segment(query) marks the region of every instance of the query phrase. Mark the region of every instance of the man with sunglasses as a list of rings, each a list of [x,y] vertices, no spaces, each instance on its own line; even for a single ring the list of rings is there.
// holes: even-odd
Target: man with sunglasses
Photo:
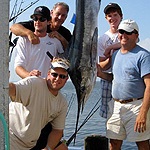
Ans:
[[[59,3],[56,3],[51,11],[51,18],[52,16],[50,23],[47,28],[47,32],[48,32],[50,37],[56,37],[62,43],[64,50],[65,50],[71,38],[71,34],[69,30],[63,26],[62,25],[66,19],[69,11],[69,7],[66,3],[62,2],[57,2]],[[25,22],[20,22],[16,24],[13,24],[10,29],[12,33],[13,33],[18,36],[27,36],[29,40],[32,44],[38,44],[40,41],[38,37],[34,33],[35,27],[34,29],[33,21],[29,21]]]
[[[34,76],[28,77],[19,81],[15,83],[9,83],[9,95],[11,99],[11,102],[9,106],[9,111],[10,143],[10,150],[40,150],[44,148],[46,149],[63,150],[67,150],[67,147],[61,143],[57,148],[55,148],[59,142],[63,134],[63,130],[65,126],[65,121],[67,110],[67,102],[63,95],[59,91],[65,84],[68,79],[68,70],[70,66],[69,62],[67,60],[60,58],[54,58],[51,63],[50,69],[47,74],[47,78],[45,79],[38,77]],[[42,132],[42,136],[40,136],[42,128],[50,121],[52,128],[46,128],[49,130],[46,132]]]
[[[48,8],[44,6],[39,6],[34,11],[34,13],[35,14],[31,15],[32,20],[33,18],[35,30],[34,34],[40,39],[40,43],[35,45],[31,44],[28,38],[26,37],[19,37],[19,39],[15,48],[16,50],[15,65],[14,63],[16,73],[22,78],[25,78],[30,76],[34,76],[46,78],[47,76],[47,72],[51,63],[49,57],[47,56],[47,52],[49,52],[53,57],[58,56],[58,53],[63,53],[64,51],[61,42],[56,38],[50,38],[46,32],[47,28],[47,26],[49,23],[51,18],[50,16],[50,12]],[[49,122],[42,131],[44,133],[51,129],[51,125]]]
[[[34,34],[39,38],[40,42],[40,43],[35,45],[31,44],[28,38],[26,37],[19,37],[19,39],[15,48],[16,49],[15,66],[15,70],[18,75],[22,78],[24,78],[30,76],[38,76],[45,77],[47,76],[47,72],[49,68],[50,64],[50,60],[48,56],[46,54],[48,51],[53,57],[58,56],[59,53],[63,53],[64,51],[61,42],[56,38],[50,38],[47,33],[47,26],[50,22],[51,17],[50,16],[50,11],[47,7],[43,6],[40,6],[36,8],[33,15],[31,15],[31,17],[34,23],[35,30]]]
[[[119,38],[121,45],[121,50],[115,51],[112,57],[112,71],[113,75],[112,94],[113,99],[108,103],[109,107],[109,110],[107,118],[106,127],[106,135],[110,140],[110,150],[120,150],[123,140],[127,139],[127,140],[132,142],[136,142],[139,150],[150,150],[150,146],[148,141],[150,138],[150,93],[149,95],[150,89],[150,53],[146,50],[138,45],[137,44],[139,34],[139,30],[138,26],[134,20],[127,19],[121,22],[118,29],[119,31]],[[101,77],[108,78],[112,79],[112,76],[107,74],[107,77],[101,71],[99,66],[98,68],[98,73]]]

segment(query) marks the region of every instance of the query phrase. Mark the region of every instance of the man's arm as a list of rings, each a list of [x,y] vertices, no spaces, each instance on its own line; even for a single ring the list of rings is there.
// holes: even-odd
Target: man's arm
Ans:
[[[9,85],[9,96],[16,96],[16,87],[14,83],[10,82]]]
[[[112,61],[111,57],[107,58],[101,57],[99,57],[99,64],[103,71],[107,70],[111,67],[111,63]]]
[[[111,73],[103,72],[101,67],[98,63],[97,65],[97,76],[101,78],[110,82],[113,80],[113,74]]]
[[[68,45],[68,41],[60,34],[56,31],[51,32],[49,33],[49,37],[54,38],[55,37],[62,43],[64,50],[66,49]]]
[[[22,25],[18,23],[17,24],[13,24],[10,28],[11,32],[18,36],[27,36],[29,40],[32,44],[39,44],[40,42],[39,38],[34,34],[35,33],[30,30],[26,28]]]
[[[112,56],[113,52],[114,52],[120,48],[121,46],[120,42],[113,44],[107,47],[104,53],[104,54],[107,58],[111,56]]]
[[[18,75],[22,78],[25,78],[31,76],[40,76],[41,74],[41,72],[37,70],[33,70],[30,72],[26,71],[22,66],[17,66],[15,69],[15,70],[17,74]]]
[[[53,129],[52,129],[51,133],[49,135],[47,145],[49,147],[52,149],[54,149],[57,145],[61,139],[63,135],[63,130]]]
[[[144,81],[146,86],[143,99],[143,103],[140,110],[139,115],[137,117],[135,125],[135,130],[134,128],[135,132],[139,131],[137,132],[143,132],[147,129],[145,128],[149,128],[150,127],[146,127],[146,120],[148,111],[150,108],[150,93],[149,95],[150,91],[150,74],[144,76]]]

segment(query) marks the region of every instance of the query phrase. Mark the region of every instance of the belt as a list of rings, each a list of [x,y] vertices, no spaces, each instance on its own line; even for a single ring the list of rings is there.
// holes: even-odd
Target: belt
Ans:
[[[135,98],[124,100],[120,100],[113,98],[115,102],[116,101],[119,102],[123,104],[125,104],[133,101],[142,99],[143,97],[139,98]]]

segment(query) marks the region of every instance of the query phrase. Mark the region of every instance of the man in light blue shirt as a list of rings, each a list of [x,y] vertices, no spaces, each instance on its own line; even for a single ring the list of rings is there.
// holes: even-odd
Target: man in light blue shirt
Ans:
[[[112,70],[113,76],[112,93],[113,101],[108,102],[109,110],[107,118],[106,127],[106,136],[111,139],[109,144],[110,150],[120,150],[122,145],[123,140],[127,139],[127,140],[132,142],[136,142],[139,150],[150,150],[149,142],[150,136],[150,93],[150,53],[146,50],[136,44],[138,40],[139,30],[138,26],[135,21],[129,19],[121,22],[118,29],[119,31],[119,39],[121,43],[121,49],[115,52],[112,57]],[[106,79],[112,79],[112,75],[106,75],[100,71],[100,67],[98,67],[98,75]]]

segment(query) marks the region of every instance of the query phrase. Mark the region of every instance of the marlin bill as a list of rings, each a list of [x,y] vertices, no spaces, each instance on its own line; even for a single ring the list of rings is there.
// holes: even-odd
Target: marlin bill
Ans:
[[[75,25],[72,38],[69,44],[67,58],[70,61],[71,65],[69,73],[71,79],[73,84],[74,84],[76,90],[78,102],[78,109],[76,127],[76,132],[77,130],[78,124],[81,106],[82,104],[82,111],[86,101],[87,101],[90,96],[95,85],[97,74],[97,69],[96,65],[97,61],[97,49],[98,27],[98,16],[100,5],[101,0],[76,0],[76,16]]]

